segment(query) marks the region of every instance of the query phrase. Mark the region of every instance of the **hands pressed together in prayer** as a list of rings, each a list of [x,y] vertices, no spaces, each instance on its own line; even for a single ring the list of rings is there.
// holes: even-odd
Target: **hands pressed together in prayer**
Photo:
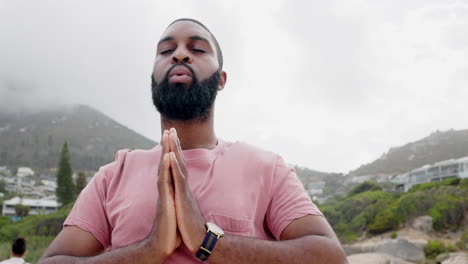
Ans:
[[[161,142],[162,148],[161,158],[158,173],[158,181],[157,185],[159,196],[154,227],[147,239],[151,247],[156,249],[165,257],[171,255],[180,245],[183,242],[187,248],[194,253],[198,251],[206,234],[205,220],[201,213],[197,203],[190,190],[188,183],[188,174],[185,161],[176,130],[172,127],[171,130],[165,130],[163,134]]]

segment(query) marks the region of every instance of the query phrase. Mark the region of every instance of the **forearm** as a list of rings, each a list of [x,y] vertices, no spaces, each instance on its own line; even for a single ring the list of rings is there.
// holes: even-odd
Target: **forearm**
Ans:
[[[144,240],[139,242],[120,248],[102,253],[94,256],[82,257],[63,255],[51,255],[42,257],[38,264],[65,264],[63,263],[72,264],[101,264],[122,263],[126,263],[130,264],[134,263],[153,264],[163,263],[167,256],[156,250],[150,245],[148,241]]]
[[[336,263],[338,264],[347,263],[346,257],[338,241],[334,239],[323,236],[309,235],[295,239],[279,241],[272,241],[243,237],[226,235],[219,240],[209,258],[208,263],[215,264],[225,263],[229,264],[244,263],[268,263],[270,264],[283,263],[293,264],[298,263]]]

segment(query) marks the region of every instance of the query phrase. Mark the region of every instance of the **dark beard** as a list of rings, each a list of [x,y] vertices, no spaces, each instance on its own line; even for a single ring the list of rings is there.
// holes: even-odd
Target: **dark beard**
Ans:
[[[160,114],[165,117],[172,120],[188,121],[189,120],[199,120],[203,121],[207,118],[216,98],[220,74],[219,70],[207,79],[201,82],[198,81],[191,67],[185,64],[181,64],[187,67],[192,73],[192,81],[191,85],[182,84],[182,83],[169,84],[168,80],[170,76],[166,75],[165,77],[159,84],[155,82],[153,75],[151,76],[152,84],[152,95],[153,103]]]

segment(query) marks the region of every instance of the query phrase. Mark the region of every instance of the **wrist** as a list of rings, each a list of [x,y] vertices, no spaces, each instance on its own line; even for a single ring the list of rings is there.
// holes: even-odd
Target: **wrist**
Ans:
[[[209,257],[212,253],[219,239],[224,236],[224,232],[220,227],[215,224],[211,222],[207,222],[206,225],[207,232],[206,230],[205,236],[199,248],[195,254],[195,257],[202,261],[207,261]]]
[[[167,248],[159,244],[161,240],[156,237],[157,236],[151,235],[143,241],[143,248],[144,252],[149,252],[147,253],[151,255],[151,259],[158,260],[157,263],[161,263],[173,253],[171,252],[167,252],[169,251],[164,249]]]
[[[199,228],[198,228],[196,233],[194,235],[193,243],[189,249],[194,253],[198,252],[207,233],[207,229],[205,225],[204,224]]]

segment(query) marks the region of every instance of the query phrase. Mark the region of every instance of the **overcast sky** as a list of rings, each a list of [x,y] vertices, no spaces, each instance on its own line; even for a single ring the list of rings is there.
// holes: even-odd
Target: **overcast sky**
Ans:
[[[0,105],[40,108],[51,105],[79,103],[90,105],[130,128],[159,142],[159,117],[151,102],[150,79],[157,41],[168,24],[176,18],[189,17],[198,19],[207,25],[216,36],[223,50],[228,80],[226,87],[217,97],[215,123],[218,137],[231,141],[241,140],[281,154],[289,163],[329,172],[346,172],[377,158],[390,148],[423,138],[437,130],[468,129],[468,1],[390,0],[297,1],[285,0],[251,1],[128,1],[0,0]]]

